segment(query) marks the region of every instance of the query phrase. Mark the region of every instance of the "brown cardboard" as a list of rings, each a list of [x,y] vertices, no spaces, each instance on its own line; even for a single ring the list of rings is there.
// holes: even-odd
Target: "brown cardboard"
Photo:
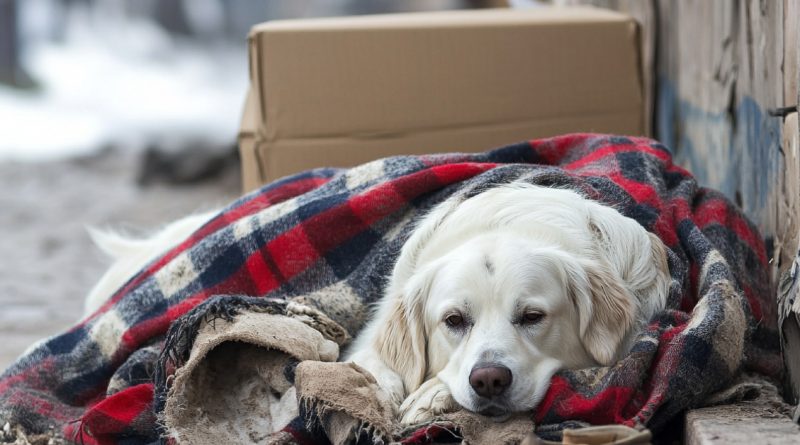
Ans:
[[[262,164],[257,154],[256,143],[256,134],[258,126],[258,116],[259,118],[257,98],[252,87],[248,92],[245,102],[244,110],[238,137],[240,157],[242,168],[242,179],[245,191],[255,188],[260,184],[264,182],[265,175],[263,171]]]
[[[310,168],[325,166],[350,166],[389,155],[458,151],[479,151],[517,141],[579,131],[643,134],[644,121],[636,23],[626,15],[593,8],[541,8],[530,10],[507,9],[400,14],[266,22],[253,28],[249,37],[251,88],[240,135],[245,190],[250,190],[267,181]]]

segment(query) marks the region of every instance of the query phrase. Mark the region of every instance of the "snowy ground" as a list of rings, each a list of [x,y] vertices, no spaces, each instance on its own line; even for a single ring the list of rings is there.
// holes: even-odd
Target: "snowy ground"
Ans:
[[[248,81],[245,36],[238,42],[220,40],[208,42],[175,38],[151,22],[119,14],[106,13],[98,18],[99,11],[76,7],[69,11],[60,38],[44,38],[53,25],[47,23],[48,10],[37,13],[33,6],[44,2],[23,3],[23,26],[31,36],[27,41],[23,59],[24,66],[38,86],[31,91],[19,91],[0,85],[0,159],[35,160],[96,152],[101,147],[121,147],[133,149],[151,145],[179,145],[189,139],[221,144],[232,140],[237,132]]]
[[[41,338],[58,333],[78,320],[81,314],[83,298],[105,269],[107,262],[102,253],[91,244],[85,226],[113,227],[126,229],[135,234],[141,234],[189,212],[211,209],[228,202],[239,194],[240,184],[237,170],[231,167],[219,178],[204,183],[187,186],[154,185],[142,189],[135,182],[139,158],[134,152],[111,151],[84,157],[32,163],[0,162],[0,283],[0,359],[0,371],[8,366],[28,345]]]

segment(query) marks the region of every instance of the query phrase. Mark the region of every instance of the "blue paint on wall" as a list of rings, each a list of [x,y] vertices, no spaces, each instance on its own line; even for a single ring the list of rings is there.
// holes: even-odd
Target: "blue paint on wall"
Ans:
[[[736,129],[734,142],[736,147],[742,147],[745,151],[743,162],[742,189],[744,203],[758,203],[763,207],[777,181],[777,176],[780,172],[780,160],[782,120],[765,113],[756,101],[749,97],[745,97],[736,108]]]
[[[677,105],[678,101],[676,91],[671,82],[665,79],[665,76],[659,76],[657,80],[657,85],[655,115],[655,132],[656,138],[672,151],[673,156],[677,156],[677,136],[679,132],[676,125],[678,116]]]
[[[691,170],[701,184],[720,190],[733,200],[741,203],[746,212],[758,222],[773,188],[777,182],[780,164],[781,120],[767,114],[753,97],[748,96],[740,97],[732,110],[722,112],[705,110],[680,94],[671,81],[662,77],[658,85],[656,112],[656,137],[672,149],[676,162]]]

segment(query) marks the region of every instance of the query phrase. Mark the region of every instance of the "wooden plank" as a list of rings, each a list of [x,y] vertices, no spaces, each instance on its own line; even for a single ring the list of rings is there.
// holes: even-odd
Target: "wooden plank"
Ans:
[[[800,127],[798,113],[796,112],[787,116],[784,122],[783,137],[783,152],[785,159],[785,167],[781,184],[782,192],[782,198],[779,202],[778,217],[779,224],[778,231],[781,250],[777,256],[780,260],[781,270],[786,268],[800,249]],[[800,0],[784,0],[784,100],[783,105],[786,107],[800,104]]]
[[[737,3],[725,1],[708,1],[682,0],[673,3],[669,15],[662,17],[662,28],[672,49],[665,55],[674,59],[664,61],[670,69],[661,82],[661,96],[673,103],[659,105],[672,107],[672,116],[674,120],[669,127],[660,130],[670,132],[677,162],[691,170],[700,183],[720,190],[734,200],[740,179],[739,170],[739,156],[732,143],[735,130],[735,111],[737,103],[735,98],[738,12]]]
[[[779,269],[781,273],[788,268],[800,248],[800,128],[798,124],[798,112],[788,114],[783,124],[783,140],[782,144],[783,162],[783,170],[779,180],[779,197],[777,210],[777,218],[775,252],[775,257],[778,263],[775,267]]]
[[[781,399],[777,387],[766,381],[758,378],[745,378],[739,389],[741,394],[753,391],[745,400],[727,404],[691,410],[685,416],[684,443],[688,445],[750,445],[754,443],[778,445],[800,443],[800,426],[793,422],[789,414],[793,409]]]
[[[740,21],[737,87],[736,129],[733,146],[741,155],[740,183],[737,192],[742,198],[742,206],[747,213],[759,226],[763,234],[774,240],[780,235],[778,228],[778,203],[782,190],[778,183],[784,167],[781,152],[782,120],[778,117],[771,116],[766,112],[783,104],[783,77],[782,66],[784,53],[783,44],[783,2],[761,2],[757,0],[748,0],[740,3]],[[773,279],[777,278],[780,260],[773,263]],[[776,319],[775,311],[765,313],[765,319],[770,322]],[[776,310],[776,305],[767,307]]]
[[[800,0],[784,0],[784,60],[783,64],[784,78],[784,106],[796,105],[800,99],[800,62]]]
[[[786,117],[783,123],[782,140],[782,173],[778,179],[779,196],[776,210],[775,269],[781,272],[790,264],[796,253],[798,246],[798,235],[800,216],[800,168],[797,150],[798,131],[797,126],[797,113]],[[800,0],[784,0],[784,5],[783,86],[783,99],[779,106],[784,107],[797,104],[798,98],[798,82],[800,74]]]
[[[737,404],[698,409],[687,412],[684,444],[691,445],[751,445],[755,443],[777,445],[792,445],[800,443],[800,428],[785,414],[775,409],[772,405],[764,404],[743,402]]]

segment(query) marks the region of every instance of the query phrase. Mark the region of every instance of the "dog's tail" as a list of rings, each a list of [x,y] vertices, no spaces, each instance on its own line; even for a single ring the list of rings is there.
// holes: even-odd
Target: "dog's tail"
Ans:
[[[139,240],[112,229],[102,229],[90,226],[86,229],[93,243],[104,253],[114,260],[124,258],[133,255],[138,251],[142,249],[142,244],[146,244],[146,240]]]
[[[134,238],[117,231],[98,229],[94,227],[87,227],[89,236],[99,249],[113,259],[113,263],[89,293],[84,304],[84,315],[88,315],[99,309],[112,294],[123,285],[135,274],[152,261],[180,243],[197,230],[215,215],[218,211],[212,211],[188,216],[171,223],[151,236],[143,238]]]

